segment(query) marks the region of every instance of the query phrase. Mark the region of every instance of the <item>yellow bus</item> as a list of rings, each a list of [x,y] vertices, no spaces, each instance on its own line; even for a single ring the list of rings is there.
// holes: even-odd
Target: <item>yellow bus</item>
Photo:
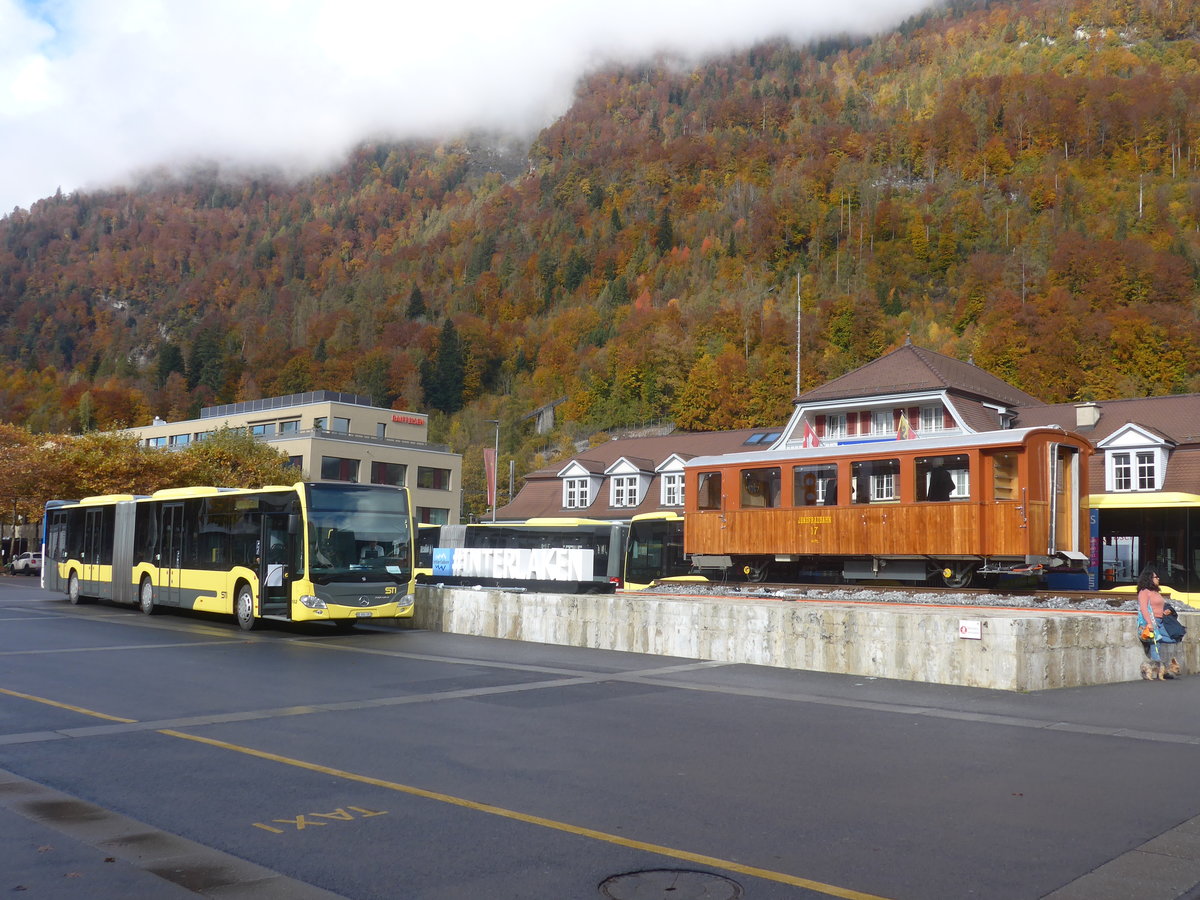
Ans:
[[[647,589],[661,582],[706,582],[711,580],[692,565],[692,560],[683,552],[684,517],[678,513],[661,511],[635,515],[630,522],[624,562],[624,590],[629,592]]]
[[[241,629],[250,631],[263,619],[296,622],[329,621],[346,628],[358,621],[412,617],[414,600],[414,531],[409,494],[405,488],[337,483],[302,483],[253,489],[198,487],[163,490],[149,496],[107,495],[72,501],[50,501],[46,507],[43,587],[65,593],[72,604],[97,598],[137,605],[148,615],[163,606],[234,615]]]

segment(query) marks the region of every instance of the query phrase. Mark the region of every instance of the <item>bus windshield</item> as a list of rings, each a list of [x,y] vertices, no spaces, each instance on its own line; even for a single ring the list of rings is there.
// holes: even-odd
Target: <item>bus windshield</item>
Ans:
[[[347,485],[313,484],[308,486],[308,524],[309,574],[316,583],[379,581],[407,582],[412,576],[412,545],[407,506],[403,492],[390,488]]]

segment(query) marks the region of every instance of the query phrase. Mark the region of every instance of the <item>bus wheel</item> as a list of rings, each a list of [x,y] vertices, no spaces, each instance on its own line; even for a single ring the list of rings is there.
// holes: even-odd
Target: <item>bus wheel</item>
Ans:
[[[149,578],[144,578],[141,584],[139,603],[139,607],[142,613],[148,616],[154,614],[156,610],[152,584]]]
[[[69,577],[67,593],[69,601],[72,605],[79,605],[82,601],[79,580],[76,574],[72,573]]]
[[[251,631],[256,627],[257,623],[254,612],[253,592],[248,584],[243,584],[238,592],[235,604],[235,613],[239,627],[244,631]]]

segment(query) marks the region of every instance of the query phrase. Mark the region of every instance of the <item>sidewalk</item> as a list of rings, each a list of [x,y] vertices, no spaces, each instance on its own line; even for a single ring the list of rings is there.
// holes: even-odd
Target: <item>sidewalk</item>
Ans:
[[[119,898],[154,900],[201,896],[233,900],[337,900],[338,896],[205,846],[177,837],[0,769],[0,894],[26,894],[40,900]]]

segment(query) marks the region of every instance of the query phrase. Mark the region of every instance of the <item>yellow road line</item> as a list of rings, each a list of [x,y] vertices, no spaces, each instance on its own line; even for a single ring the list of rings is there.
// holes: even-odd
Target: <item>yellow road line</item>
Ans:
[[[375,778],[275,754],[239,745],[171,730],[160,730],[162,734],[209,745],[269,761],[453,805],[468,809],[625,847],[802,888],[847,900],[887,900],[879,896],[851,890],[779,872],[745,865],[732,861],[636,840],[559,821],[432,791]]]
[[[359,774],[222,741],[168,729],[160,729],[159,733],[330,776],[387,789],[553,830],[726,871],[798,887],[845,900],[888,900],[881,896],[852,890],[780,872],[746,865],[728,860],[632,839],[600,831],[450,795]],[[0,688],[1,694],[112,721],[131,724],[138,720],[109,715],[80,707],[7,689]]]
[[[109,715],[80,707],[6,689],[0,688],[0,694],[31,701],[107,720],[130,724],[134,723],[138,720]]]

